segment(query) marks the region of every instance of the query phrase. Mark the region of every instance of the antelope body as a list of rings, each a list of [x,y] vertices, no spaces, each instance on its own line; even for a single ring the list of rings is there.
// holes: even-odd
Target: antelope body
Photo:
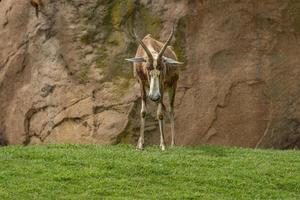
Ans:
[[[139,44],[135,58],[126,59],[126,60],[134,63],[134,69],[140,88],[142,102],[141,111],[141,120],[140,135],[137,146],[138,149],[142,149],[144,144],[144,133],[146,110],[146,104],[147,96],[153,101],[157,103],[157,118],[159,122],[160,138],[160,149],[165,150],[166,148],[164,134],[164,111],[166,110],[164,105],[163,98],[164,91],[167,90],[169,97],[169,110],[171,126],[171,146],[175,145],[174,109],[174,104],[178,75],[178,71],[177,66],[183,63],[177,61],[176,53],[168,46],[174,34],[174,27],[166,43],[162,43],[154,39],[149,35],[145,36],[142,41],[134,32],[135,38]],[[146,89],[149,91],[146,95]]]

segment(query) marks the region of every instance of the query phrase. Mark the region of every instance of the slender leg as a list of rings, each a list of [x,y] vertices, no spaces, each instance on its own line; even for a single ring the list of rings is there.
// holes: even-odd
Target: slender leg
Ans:
[[[144,88],[142,84],[141,85],[141,92],[142,100],[141,104],[142,102],[141,109],[141,119],[140,134],[139,141],[138,139],[137,149],[143,149],[144,141],[144,129],[145,125],[146,109],[146,97]]]
[[[142,100],[141,116],[141,122],[140,131],[140,135],[137,146],[138,149],[143,149],[144,141],[144,133],[145,121],[146,111],[145,102],[146,101]]]
[[[160,137],[160,147],[162,151],[163,149],[163,152],[166,148],[164,134],[164,117],[162,107],[162,103],[160,103],[158,104],[157,117],[159,121]]]
[[[169,99],[170,103],[169,113],[170,115],[171,131],[171,146],[172,148],[175,144],[175,129],[174,112],[174,105],[176,89],[177,82],[175,81],[173,85],[168,90]]]
[[[175,129],[174,114],[173,107],[171,107],[170,110],[170,115],[171,129],[171,146],[172,148],[175,144]]]

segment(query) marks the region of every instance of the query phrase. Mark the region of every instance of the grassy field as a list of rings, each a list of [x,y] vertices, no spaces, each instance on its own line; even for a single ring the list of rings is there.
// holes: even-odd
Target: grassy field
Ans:
[[[53,145],[49,146],[11,147],[0,148],[0,199],[115,199],[300,199],[300,151],[255,150],[236,148],[226,148],[207,146],[188,148],[176,147],[163,152],[156,147],[147,148],[143,151],[137,151],[131,146],[124,145],[110,146],[83,145]]]

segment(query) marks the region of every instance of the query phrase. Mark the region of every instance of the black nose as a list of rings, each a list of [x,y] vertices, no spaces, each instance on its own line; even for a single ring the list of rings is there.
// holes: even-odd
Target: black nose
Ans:
[[[157,94],[153,95],[149,95],[149,97],[151,100],[156,102],[160,100],[161,97],[160,94]]]

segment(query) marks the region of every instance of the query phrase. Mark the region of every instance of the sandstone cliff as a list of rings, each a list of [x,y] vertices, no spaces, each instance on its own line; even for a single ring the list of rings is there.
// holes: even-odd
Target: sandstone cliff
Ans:
[[[128,31],[135,26],[141,36],[151,32],[153,37],[164,41],[168,35],[172,24],[176,24],[176,31],[173,47],[181,61],[187,63],[181,70],[176,102],[176,116],[177,144],[184,145],[211,144],[266,148],[296,148],[300,146],[300,58],[300,1],[292,0],[189,0],[59,0],[43,0],[38,19],[29,0],[1,0],[0,8],[0,144],[95,143],[105,144],[126,143],[135,143],[138,135],[140,106],[138,88],[133,77],[132,66],[123,59],[133,56],[137,45],[130,39]],[[157,124],[153,112],[147,116],[146,143],[155,144],[158,140]],[[167,125],[167,140],[169,137],[169,130]]]

